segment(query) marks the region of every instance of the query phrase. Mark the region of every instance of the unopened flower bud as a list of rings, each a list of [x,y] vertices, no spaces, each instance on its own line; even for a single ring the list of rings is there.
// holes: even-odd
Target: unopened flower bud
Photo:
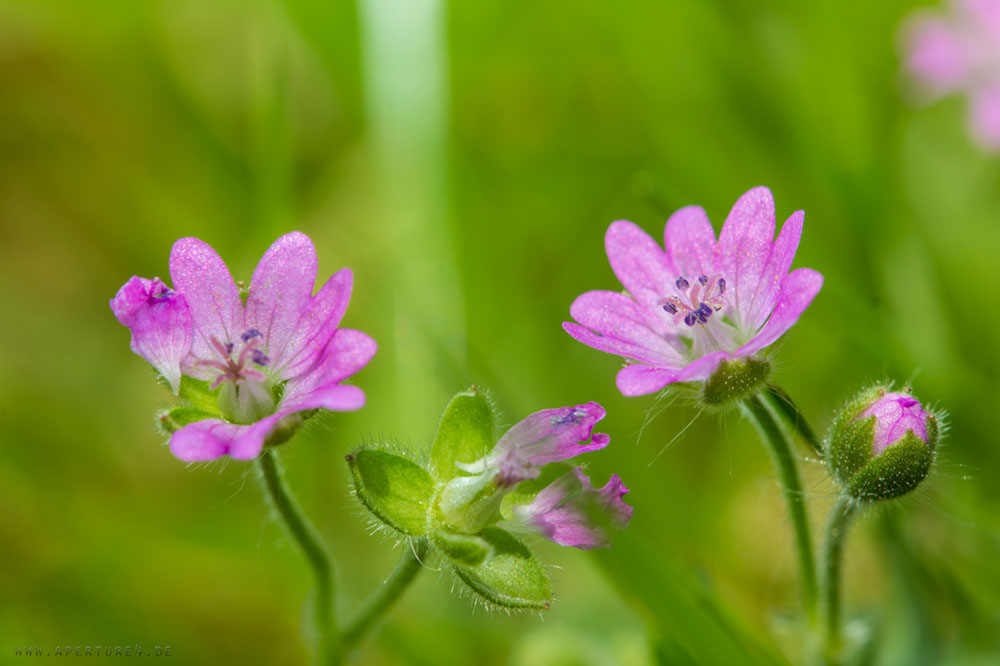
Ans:
[[[863,391],[846,405],[833,422],[826,443],[828,460],[837,479],[849,494],[857,499],[867,500],[888,499],[906,494],[919,485],[927,475],[933,462],[939,435],[939,418],[927,410],[908,392],[890,392],[888,386],[876,386]]]

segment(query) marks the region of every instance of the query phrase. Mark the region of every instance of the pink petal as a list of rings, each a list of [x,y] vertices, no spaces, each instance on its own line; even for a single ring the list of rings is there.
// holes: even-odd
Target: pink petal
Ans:
[[[705,380],[715,371],[721,361],[732,356],[728,353],[721,350],[698,358],[680,369],[670,370],[639,365],[629,365],[622,369],[616,377],[616,383],[622,394],[628,397],[633,397],[657,392],[669,384]]]
[[[910,431],[926,443],[928,437],[926,425],[928,418],[920,403],[908,393],[886,393],[859,414],[858,419],[865,419],[875,415],[873,446],[873,454],[879,456],[890,446],[896,443]]]
[[[595,489],[581,468],[577,467],[541,490],[531,503],[514,508],[514,516],[540,533],[543,537],[560,545],[588,549],[609,546],[610,540],[606,528],[623,529],[629,522],[633,512],[633,508],[624,503],[622,497],[629,492],[617,475],[613,475],[605,486],[599,490]]]
[[[797,211],[786,220],[776,240],[756,292],[748,309],[747,316],[753,331],[758,330],[767,319],[777,303],[782,282],[788,274],[799,244],[803,227],[804,211]]]
[[[775,213],[773,196],[767,187],[757,187],[742,195],[733,207],[721,231],[717,248],[716,266],[723,274],[732,291],[729,301],[734,307],[741,327],[746,330],[751,328],[751,321],[748,316],[747,308],[751,306],[770,256],[775,234]]]
[[[232,424],[219,419],[206,419],[185,426],[173,434],[170,440],[170,450],[179,459],[186,462],[196,462],[213,460],[227,454],[231,442],[236,435],[239,429],[250,427]]]
[[[351,329],[338,329],[331,339],[319,361],[310,372],[289,382],[285,401],[290,404],[320,387],[336,384],[351,376],[367,365],[377,351],[377,345],[371,337],[364,333]]]
[[[675,278],[667,262],[665,253],[647,233],[631,222],[625,221],[617,221],[611,224],[605,236],[606,251],[613,271],[632,297],[640,304],[649,307],[655,307],[668,291],[668,286],[673,285]]]
[[[133,276],[118,292],[109,304],[119,322],[128,327],[132,334],[130,346],[133,351],[144,358],[166,378],[174,394],[178,394],[181,375],[181,363],[188,355],[192,346],[193,332],[190,310],[184,296],[167,288],[157,277],[151,280]]]
[[[264,340],[263,348],[276,366],[283,364],[281,354],[296,331],[296,326],[312,295],[317,272],[317,260],[315,248],[310,238],[297,230],[282,236],[275,241],[263,255],[252,276],[246,303],[246,328],[259,330]]]
[[[326,409],[332,411],[355,411],[361,409],[365,403],[365,394],[361,389],[353,385],[339,384],[327,384],[315,388],[308,393],[290,401],[282,410],[303,411],[311,409]]]
[[[541,467],[547,464],[567,459],[583,453],[603,448],[609,443],[610,439],[606,434],[592,433],[594,427],[607,413],[596,401],[581,405],[543,410],[532,414],[509,429],[499,440],[490,455],[489,464],[499,467],[500,483],[509,486],[522,480],[537,477]]]
[[[290,379],[310,370],[317,361],[340,323],[350,301],[353,283],[353,274],[350,268],[345,268],[332,275],[318,293],[311,297],[300,314],[298,321],[284,348],[278,351],[279,362],[274,365],[280,376]]]
[[[674,333],[667,323],[666,317],[658,317],[640,306],[629,297],[617,292],[603,291],[589,291],[576,298],[570,308],[570,315],[582,325],[604,336],[609,336],[647,350],[652,354],[680,360],[678,352],[663,336],[676,340]]]
[[[970,122],[973,134],[984,148],[994,150],[1000,150],[1000,86],[979,88],[972,92],[970,102]]]
[[[170,262],[170,273],[175,289],[184,295],[190,309],[195,333],[191,353],[198,358],[214,358],[218,355],[209,341],[213,335],[223,343],[237,341],[245,329],[243,305],[237,288],[225,264],[211,246],[196,238],[188,237],[176,241],[171,251]]]
[[[697,206],[688,206],[677,211],[668,219],[665,230],[665,240],[666,254],[675,274],[674,278],[683,276],[691,280],[700,276],[710,276],[716,271],[715,262],[716,239],[714,230],[703,209]]]
[[[952,26],[938,18],[926,15],[913,19],[904,29],[904,34],[907,69],[931,92],[936,95],[945,94],[960,87],[967,77],[968,64],[961,41],[954,31]]]
[[[638,364],[624,366],[616,375],[616,384],[621,393],[627,397],[634,397],[658,392],[672,382],[676,371],[672,369],[666,369]]]
[[[188,462],[210,461],[226,455],[236,459],[247,460],[256,458],[262,449],[266,439],[281,418],[292,412],[288,411],[275,413],[255,423],[246,425],[233,424],[219,419],[207,419],[186,425],[172,435],[170,442],[171,452],[179,459]]]
[[[601,335],[572,322],[563,322],[563,329],[578,341],[595,349],[658,367],[672,367],[677,365],[672,356],[667,356],[661,353],[620,340],[612,336]]]
[[[734,355],[739,357],[751,355],[777,341],[798,319],[822,287],[824,277],[813,269],[800,268],[788,274],[783,282],[776,306],[767,322],[754,338],[738,350]]]

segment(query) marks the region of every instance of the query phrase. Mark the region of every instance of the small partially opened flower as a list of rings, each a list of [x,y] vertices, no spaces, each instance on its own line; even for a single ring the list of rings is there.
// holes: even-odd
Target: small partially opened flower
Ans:
[[[610,546],[609,528],[620,530],[626,527],[634,510],[621,499],[629,492],[617,475],[613,475],[606,485],[599,490],[595,489],[581,468],[577,467],[543,489],[530,503],[517,506],[513,509],[514,519],[526,529],[533,530],[545,538],[560,545],[588,549]]]
[[[452,478],[441,491],[438,503],[441,514],[451,527],[467,533],[475,533],[499,519],[502,500],[522,483],[539,477],[544,466],[603,448],[611,441],[607,434],[593,433],[593,426],[607,414],[599,404],[592,402],[588,404],[538,411],[512,427],[482,459],[469,463],[456,463],[457,467],[468,474]],[[590,529],[595,535],[601,532],[602,523],[620,523],[619,517],[632,511],[619,500],[627,490],[612,484],[601,491],[595,491],[580,469],[540,491],[531,508],[521,507],[518,521],[521,527],[528,527],[557,542],[583,538],[567,536],[570,532]],[[621,489],[614,501],[589,502],[594,493],[614,494],[617,490]],[[591,539],[562,545],[595,547]],[[615,514],[615,520],[607,521],[601,517],[609,511]],[[567,504],[563,501],[571,496],[575,499]]]
[[[210,460],[225,455],[240,459],[256,458],[268,437],[290,416],[319,409],[346,411],[362,408],[365,398],[360,388],[341,383],[367,364],[377,350],[374,340],[359,331],[337,328],[349,302],[353,279],[349,268],[336,272],[314,296],[313,292],[318,267],[314,245],[307,235],[294,231],[274,241],[253,272],[245,303],[224,262],[210,246],[195,238],[182,238],[175,243],[169,260],[173,291],[160,281],[132,277],[110,303],[120,322],[132,331],[132,348],[165,376],[175,394],[185,397],[181,376],[185,375],[200,392],[215,397],[215,411],[199,411],[205,418],[184,424],[171,434],[170,447],[175,456],[186,461]],[[203,400],[198,410],[207,409]]]
[[[510,428],[501,438],[487,457],[472,464],[458,464],[463,470],[472,473],[481,473],[487,470],[495,471],[498,485],[513,486],[521,481],[538,477],[543,466],[549,463],[561,461],[583,453],[604,448],[610,442],[610,437],[602,433],[592,433],[593,428],[607,413],[596,401],[583,405],[544,410],[534,413]]]
[[[903,33],[906,67],[930,99],[936,98],[963,90],[969,97],[968,121],[973,135],[985,148],[1000,150],[1000,0],[954,0],[946,14],[924,11],[917,12],[904,23]]]
[[[605,245],[610,264],[626,292],[592,291],[579,295],[569,310],[576,323],[566,321],[562,326],[573,337],[591,347],[626,358],[627,365],[617,374],[617,386],[624,395],[634,396],[657,392],[672,383],[706,381],[722,370],[739,367],[739,372],[726,374],[727,392],[735,385],[753,387],[766,377],[767,366],[760,355],[795,323],[822,287],[822,275],[806,267],[789,272],[800,240],[804,214],[796,211],[784,224],[776,240],[775,206],[770,190],[759,186],[739,198],[726,220],[718,239],[703,209],[693,206],[681,209],[668,218],[663,248],[633,222],[615,221],[606,232]]]

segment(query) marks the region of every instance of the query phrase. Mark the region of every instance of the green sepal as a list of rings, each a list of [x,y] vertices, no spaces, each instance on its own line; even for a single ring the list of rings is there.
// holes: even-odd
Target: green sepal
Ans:
[[[157,424],[164,434],[170,435],[188,424],[207,419],[214,418],[218,418],[218,414],[206,411],[198,407],[190,406],[179,406],[159,414],[157,418]]]
[[[771,366],[768,361],[754,358],[741,358],[732,360],[724,360],[704,383],[701,393],[701,401],[708,407],[722,407],[736,402],[756,392],[769,376],[771,371]]]
[[[179,389],[178,398],[189,405],[200,408],[216,417],[220,417],[221,413],[218,404],[218,390],[210,390],[208,382],[195,379],[186,375],[182,375]]]
[[[351,473],[357,497],[376,518],[391,528],[410,536],[423,536],[428,530],[428,507],[434,491],[434,483],[427,471],[422,467],[404,457],[376,449],[361,449],[346,457]]]
[[[552,600],[551,584],[543,567],[523,543],[501,528],[491,527],[483,530],[479,536],[493,547],[494,555],[476,567],[456,565],[454,569],[459,579],[475,593],[491,604],[510,609],[524,609],[545,610],[549,608]]]
[[[830,461],[836,477],[845,487],[851,485],[853,477],[874,457],[873,444],[876,416],[858,420],[855,415],[857,411],[847,411],[835,421],[828,448]]]
[[[492,545],[484,539],[478,536],[458,533],[443,529],[436,529],[431,534],[431,541],[433,545],[456,564],[471,567],[479,566],[493,554],[494,550]]]
[[[300,412],[296,412],[288,415],[279,420],[266,439],[263,445],[271,447],[279,445],[289,440],[299,431],[306,421],[318,412],[318,409],[313,409]]]
[[[455,463],[472,463],[484,457],[494,446],[494,421],[492,411],[486,398],[473,387],[468,391],[456,395],[445,409],[438,426],[431,449],[430,469],[436,481],[445,482],[462,473]]]
[[[934,451],[919,437],[910,430],[904,437],[887,448],[878,456],[873,457],[864,467],[855,474],[848,488],[849,494],[858,499],[868,500],[889,499],[901,496],[916,488],[926,477],[934,460]]]
[[[539,477],[521,482],[503,498],[500,509],[501,517],[506,520],[513,518],[513,511],[515,507],[527,504],[534,500],[538,493],[553,482],[572,470],[573,466],[563,463],[550,463],[543,468]]]

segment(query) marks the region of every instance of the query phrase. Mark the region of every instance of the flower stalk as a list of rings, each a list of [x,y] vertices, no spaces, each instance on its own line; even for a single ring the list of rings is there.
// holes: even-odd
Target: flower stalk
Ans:
[[[835,664],[842,647],[841,624],[841,576],[844,545],[859,502],[844,494],[838,500],[829,517],[823,556],[823,583],[822,596],[825,626],[825,653],[828,663]]]
[[[370,629],[377,619],[393,606],[412,582],[423,567],[423,560],[429,549],[428,542],[422,538],[412,542],[403,553],[393,570],[380,588],[376,589],[347,622],[339,638],[339,648],[343,653],[354,646]]]
[[[331,557],[322,543],[315,528],[304,514],[282,477],[281,469],[274,451],[268,448],[257,459],[260,478],[284,528],[302,551],[313,570],[316,585],[313,600],[311,619],[313,624],[321,663],[339,663],[336,639],[336,624],[334,610],[334,586],[333,565]]]
[[[762,441],[768,448],[777,471],[794,533],[796,550],[802,584],[802,594],[803,608],[811,623],[815,623],[817,616],[817,604],[818,590],[815,560],[811,537],[810,525],[801,481],[791,446],[778,422],[759,396],[755,395],[743,400],[744,414],[756,425]]]

